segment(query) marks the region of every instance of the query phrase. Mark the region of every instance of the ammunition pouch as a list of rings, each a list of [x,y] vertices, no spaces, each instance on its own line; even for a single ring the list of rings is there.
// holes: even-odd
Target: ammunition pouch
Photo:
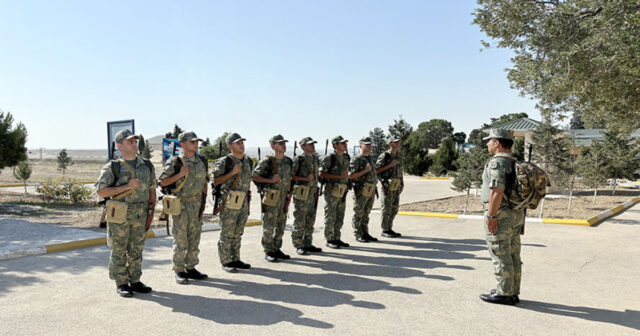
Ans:
[[[369,183],[364,183],[361,189],[360,190],[360,195],[363,197],[368,198],[372,196],[373,196],[374,193],[376,188],[375,184]]]
[[[244,200],[246,196],[246,193],[241,191],[229,191],[225,204],[226,208],[233,210],[237,210],[241,209],[244,203]]]
[[[127,215],[128,205],[126,202],[122,202],[111,200],[106,201],[105,209],[106,213],[105,220],[106,222],[111,223],[122,224],[127,221]]]
[[[391,191],[395,191],[398,190],[402,182],[402,180],[400,179],[390,179],[389,181],[389,185],[388,189]]]
[[[343,197],[348,187],[348,185],[347,184],[335,183],[337,184],[333,184],[331,188],[331,195],[334,197],[339,198]]]
[[[263,195],[262,200],[262,204],[266,206],[276,206],[278,202],[278,200],[280,196],[280,192],[276,189],[265,189]]]
[[[305,201],[307,200],[309,196],[310,188],[309,186],[300,185],[296,185],[295,187],[294,185],[293,195],[294,199],[301,201]]]
[[[169,215],[180,215],[181,211],[181,202],[179,197],[172,195],[165,195],[162,200],[163,210],[163,212]]]

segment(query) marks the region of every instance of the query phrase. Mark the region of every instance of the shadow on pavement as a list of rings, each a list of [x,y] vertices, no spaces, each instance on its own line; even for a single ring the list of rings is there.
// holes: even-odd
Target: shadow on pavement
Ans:
[[[292,272],[253,267],[250,274],[267,277],[285,282],[302,284],[308,286],[314,285],[337,291],[356,291],[363,292],[383,290],[392,291],[408,294],[421,294],[422,292],[412,288],[393,286],[388,282],[369,278],[352,275],[333,273],[316,274]]]
[[[221,324],[255,325],[260,326],[272,325],[282,322],[289,322],[294,324],[313,328],[326,329],[333,328],[332,324],[309,318],[302,317],[302,311],[274,304],[243,300],[232,300],[209,298],[199,296],[155,291],[149,294],[136,296],[137,299],[154,302],[172,309],[176,313],[182,313]]]
[[[314,267],[321,269],[328,272],[334,272],[344,274],[350,274],[371,277],[369,276],[396,278],[409,278],[413,277],[432,278],[442,280],[454,280],[454,278],[446,276],[438,276],[426,275],[421,271],[408,268],[396,267],[389,265],[382,266],[347,263],[342,263],[333,261],[309,259],[293,259],[287,262],[301,266]]]
[[[372,256],[356,254],[345,254],[328,252],[323,254],[323,256],[333,257],[333,258],[349,260],[355,262],[385,266],[412,268],[434,269],[435,268],[447,268],[469,270],[473,270],[474,268],[469,266],[455,265],[449,265],[444,262],[418,258],[409,258],[376,256]],[[364,248],[354,247],[354,249],[370,252],[369,248]]]
[[[384,305],[375,302],[361,301],[354,300],[354,296],[347,294],[322,288],[294,285],[270,284],[215,278],[210,278],[203,281],[192,282],[195,285],[212,287],[227,291],[233,295],[250,297],[256,299],[267,301],[271,301],[320,307],[333,307],[345,304],[360,308],[375,309],[385,309]]]
[[[591,321],[603,322],[640,330],[640,311],[629,310],[621,311],[617,311],[587,307],[563,305],[536,301],[522,300],[518,308],[530,310],[543,313],[580,318]]]

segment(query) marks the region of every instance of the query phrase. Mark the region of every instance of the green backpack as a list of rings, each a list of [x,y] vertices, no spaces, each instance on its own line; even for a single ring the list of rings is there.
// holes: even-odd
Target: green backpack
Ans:
[[[508,197],[513,209],[536,209],[541,200],[546,196],[546,187],[550,185],[550,181],[546,172],[534,164],[527,162],[519,161],[512,157],[508,157],[514,164],[513,174],[515,175],[515,180],[508,193]]]

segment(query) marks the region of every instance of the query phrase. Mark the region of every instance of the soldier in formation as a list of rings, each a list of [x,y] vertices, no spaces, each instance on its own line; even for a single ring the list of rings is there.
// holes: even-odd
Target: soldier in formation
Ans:
[[[377,192],[376,186],[377,178],[375,168],[376,164],[370,155],[372,148],[372,141],[370,137],[363,137],[359,142],[361,154],[352,159],[350,165],[350,178],[353,183],[354,214],[352,220],[352,224],[356,240],[360,242],[374,242],[379,240],[371,236],[368,229],[369,217]]]
[[[351,246],[341,240],[341,230],[344,220],[346,197],[349,185],[349,175],[348,171],[350,162],[350,157],[347,152],[347,141],[341,136],[337,136],[332,139],[332,144],[334,148],[334,152],[324,158],[320,168],[320,176],[323,180],[324,184],[325,212],[325,230],[326,246],[334,249],[338,249],[342,247],[347,247]]]

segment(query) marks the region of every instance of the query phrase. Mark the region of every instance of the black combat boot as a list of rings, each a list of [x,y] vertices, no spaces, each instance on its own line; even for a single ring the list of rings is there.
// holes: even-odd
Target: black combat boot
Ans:
[[[204,274],[200,272],[194,268],[194,269],[187,270],[186,274],[187,276],[187,278],[198,280],[202,280],[207,278],[209,276],[206,274]]]
[[[130,287],[134,292],[143,293],[148,293],[152,291],[152,288],[146,285],[139,281],[131,284]]]

